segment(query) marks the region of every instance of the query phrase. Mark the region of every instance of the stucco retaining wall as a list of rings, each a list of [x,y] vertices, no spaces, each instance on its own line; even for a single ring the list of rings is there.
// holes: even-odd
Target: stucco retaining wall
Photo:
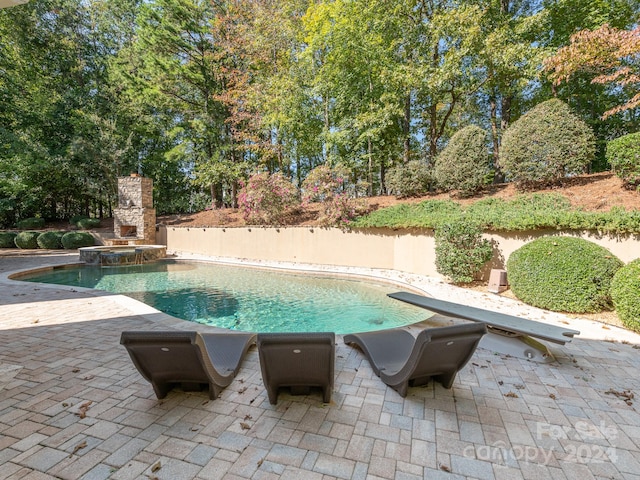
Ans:
[[[257,260],[389,269],[436,277],[440,277],[435,267],[435,242],[431,230],[400,230],[376,229],[349,231],[333,228],[299,227],[276,228],[272,227],[204,228],[161,226],[157,234],[157,243],[166,245],[169,251],[185,252],[203,255]],[[485,235],[494,245],[494,257],[484,272],[485,279],[491,268],[503,268],[511,253],[524,244],[545,235],[563,235],[580,236],[605,247],[626,263],[640,256],[640,237],[632,235],[613,237],[597,235],[591,232],[563,232],[555,230],[498,234],[494,233]]]

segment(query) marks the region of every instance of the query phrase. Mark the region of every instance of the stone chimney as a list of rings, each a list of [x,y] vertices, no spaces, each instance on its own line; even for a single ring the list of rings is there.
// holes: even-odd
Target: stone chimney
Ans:
[[[119,201],[118,208],[114,209],[114,245],[139,244],[155,244],[156,222],[156,212],[153,206],[153,182],[150,178],[142,177],[136,174],[130,176],[118,178],[118,195]]]

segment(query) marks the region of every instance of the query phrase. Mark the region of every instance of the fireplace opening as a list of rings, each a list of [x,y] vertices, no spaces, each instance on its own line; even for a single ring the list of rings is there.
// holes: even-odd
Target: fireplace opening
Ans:
[[[120,237],[125,238],[127,238],[131,237],[136,238],[137,236],[137,227],[132,225],[122,225],[120,228]]]

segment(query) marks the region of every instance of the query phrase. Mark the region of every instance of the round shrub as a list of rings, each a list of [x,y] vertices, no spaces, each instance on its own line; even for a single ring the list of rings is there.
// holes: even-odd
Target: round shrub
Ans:
[[[464,128],[455,133],[445,148],[436,158],[434,173],[438,186],[448,191],[453,190],[458,190],[462,196],[469,196],[475,193],[486,183],[490,169],[490,160],[487,148],[487,136],[486,131],[477,126],[472,125]]]
[[[62,238],[65,232],[61,231],[49,231],[43,233],[38,236],[37,241],[38,246],[43,249],[59,249],[63,248],[62,243]]]
[[[627,328],[640,332],[640,259],[636,259],[618,270],[614,276],[611,286],[611,294],[615,308],[619,318]]]
[[[0,232],[0,248],[16,248],[15,239],[17,235],[16,233],[12,232]]]
[[[466,219],[460,219],[439,225],[435,229],[434,233],[435,239],[435,261],[437,271],[450,279],[454,283],[471,283],[484,264],[492,258],[493,250],[488,240],[482,238],[482,228],[476,223]]]
[[[41,232],[33,231],[24,231],[18,233],[15,238],[15,244],[18,248],[23,249],[37,249],[38,247],[37,239]]]
[[[617,270],[624,264],[605,248],[584,239],[568,237],[543,237],[526,244],[513,252],[507,262],[508,277],[511,289],[517,298],[531,305],[555,311],[579,313],[591,313],[613,308],[609,289],[612,279]]]
[[[595,137],[590,127],[573,113],[567,105],[558,99],[552,99],[538,105],[515,122],[505,131],[502,142],[500,158],[500,165],[507,178],[523,185],[555,181],[568,175],[584,173],[587,167],[595,157]]]
[[[421,161],[415,160],[411,160],[404,164],[397,165],[389,169],[385,176],[385,181],[387,188],[391,194],[398,198],[414,197],[426,194],[429,190],[432,180],[432,173],[427,164]]]
[[[82,247],[93,246],[95,243],[95,239],[90,233],[86,232],[68,232],[63,235],[61,242],[65,249],[76,249]]]
[[[98,218],[82,218],[76,222],[76,226],[77,226],[82,229],[87,229],[96,228],[100,226],[101,220]]]
[[[45,220],[42,218],[37,218],[28,218],[21,220],[17,222],[17,228],[23,230],[28,230],[42,228],[45,226]]]
[[[640,132],[622,136],[607,143],[606,158],[616,175],[622,179],[627,185],[636,185],[640,187]]]
[[[84,215],[74,215],[76,216],[72,216],[69,220],[69,223],[72,225],[77,226],[77,223],[81,220],[89,218],[88,216]]]

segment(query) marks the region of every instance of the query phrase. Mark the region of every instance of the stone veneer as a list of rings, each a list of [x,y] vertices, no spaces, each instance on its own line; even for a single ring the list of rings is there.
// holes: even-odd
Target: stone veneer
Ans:
[[[118,208],[114,209],[114,227],[115,243],[141,243],[154,244],[156,229],[156,212],[153,206],[153,183],[152,179],[135,175],[128,177],[122,177],[118,179],[118,191],[119,203]]]

